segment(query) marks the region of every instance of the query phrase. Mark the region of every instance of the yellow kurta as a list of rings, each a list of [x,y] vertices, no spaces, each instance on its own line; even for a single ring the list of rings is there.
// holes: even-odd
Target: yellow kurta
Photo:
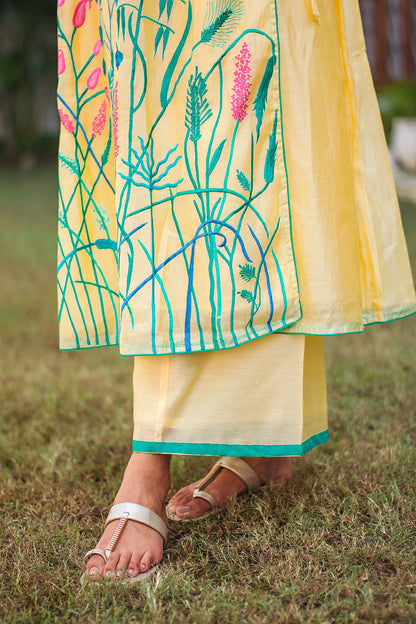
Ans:
[[[414,313],[416,302],[392,175],[366,56],[357,0],[278,0],[185,0],[117,2],[110,0],[65,0],[58,11],[59,60],[59,106],[62,123],[60,150],[60,231],[58,275],[61,348],[69,349],[118,344],[123,355],[167,354],[228,349],[276,331],[317,334],[357,332],[369,323],[393,320]]]

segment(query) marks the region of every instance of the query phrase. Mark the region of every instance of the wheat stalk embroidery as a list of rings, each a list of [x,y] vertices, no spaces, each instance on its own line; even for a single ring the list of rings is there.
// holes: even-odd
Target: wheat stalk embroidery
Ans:
[[[208,45],[221,47],[225,45],[229,37],[238,24],[244,12],[244,4],[243,0],[214,0],[207,2],[207,9],[203,29],[201,35],[201,41]]]

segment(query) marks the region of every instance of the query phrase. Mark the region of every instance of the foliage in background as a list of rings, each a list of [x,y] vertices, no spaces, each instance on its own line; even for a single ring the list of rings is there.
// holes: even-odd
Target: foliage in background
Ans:
[[[400,82],[398,83],[393,83],[381,86],[377,86],[377,94],[384,127],[387,139],[389,140],[394,117],[416,117],[416,82]]]
[[[47,0],[20,0],[16,2],[9,0],[2,0],[0,9],[0,153],[9,159],[28,152],[40,152],[48,148],[48,139],[41,125],[41,114],[46,106],[50,107],[55,98],[56,78],[56,4]],[[49,137],[54,149],[56,145],[56,137]]]

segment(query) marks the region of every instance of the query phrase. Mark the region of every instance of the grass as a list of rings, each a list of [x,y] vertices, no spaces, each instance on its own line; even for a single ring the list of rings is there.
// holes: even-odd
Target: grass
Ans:
[[[294,478],[280,490],[268,491],[241,500],[223,514],[195,525],[172,525],[162,574],[131,589],[109,583],[81,589],[79,582],[83,553],[93,546],[131,450],[131,362],[112,349],[59,353],[57,343],[55,268],[56,183],[54,166],[25,172],[0,170],[0,199],[2,222],[0,233],[0,343],[2,355],[0,366],[0,536],[0,621],[7,623],[195,623],[400,623],[416,621],[416,469],[415,454],[416,432],[414,380],[416,376],[415,318],[366,330],[365,334],[327,339],[330,442],[296,461]],[[173,488],[204,472],[211,462],[210,458],[176,457],[173,464]],[[413,266],[416,266],[416,207],[403,203],[402,210]]]

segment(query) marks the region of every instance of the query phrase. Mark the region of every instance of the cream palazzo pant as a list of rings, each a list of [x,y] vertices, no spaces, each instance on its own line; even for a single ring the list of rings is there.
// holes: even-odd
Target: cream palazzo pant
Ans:
[[[234,349],[218,352],[214,351],[202,353],[136,357],[134,369],[134,424],[133,451],[210,455],[259,456],[299,456],[328,439],[327,422],[326,387],[323,338],[318,336],[273,334]]]

